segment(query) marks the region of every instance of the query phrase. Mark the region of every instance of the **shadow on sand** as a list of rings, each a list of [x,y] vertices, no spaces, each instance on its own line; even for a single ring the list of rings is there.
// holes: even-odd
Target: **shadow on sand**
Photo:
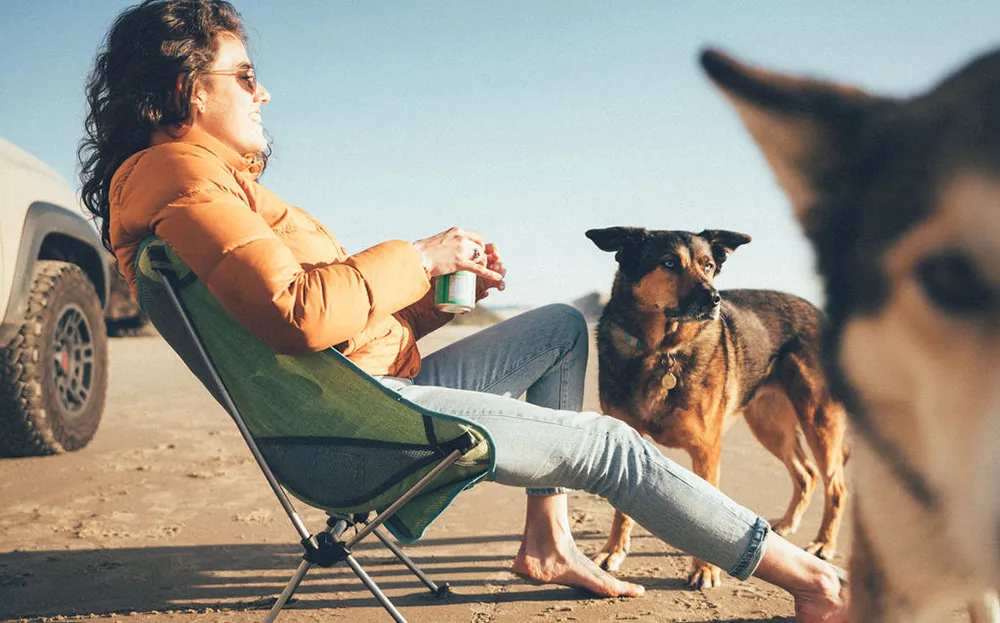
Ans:
[[[0,554],[0,620],[121,613],[232,611],[269,608],[301,560],[301,550],[294,544],[215,545],[111,549],[16,551]],[[448,582],[454,592],[444,600],[451,603],[554,601],[577,601],[593,597],[587,592],[558,587],[546,587],[508,593],[496,588],[524,583],[508,572],[510,556],[482,553],[482,544],[519,540],[519,534],[496,537],[427,539],[406,547],[407,553],[438,583]],[[330,568],[313,567],[289,607],[298,609],[378,607],[372,597],[347,567],[341,565]],[[380,543],[367,541],[355,548],[355,556],[398,607],[429,605],[440,599],[430,594]],[[623,578],[641,582],[653,590],[684,590],[683,578]]]

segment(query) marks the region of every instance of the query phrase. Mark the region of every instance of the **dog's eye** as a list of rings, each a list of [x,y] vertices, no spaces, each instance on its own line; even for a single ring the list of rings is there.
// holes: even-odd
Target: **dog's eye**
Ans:
[[[661,265],[665,268],[669,270],[674,270],[677,266],[677,262],[676,258],[670,257],[661,260]]]
[[[924,259],[916,269],[917,278],[928,299],[939,308],[948,313],[968,315],[983,311],[995,304],[997,294],[986,281],[969,258],[961,254],[948,252]]]
[[[714,272],[715,268],[715,265],[711,262],[706,262],[705,267],[704,269],[706,273],[710,273]]]

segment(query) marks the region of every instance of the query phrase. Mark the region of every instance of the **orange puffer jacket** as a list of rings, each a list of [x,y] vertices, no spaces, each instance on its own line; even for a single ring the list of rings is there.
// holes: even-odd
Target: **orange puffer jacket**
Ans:
[[[452,318],[433,307],[433,295],[419,253],[411,243],[395,239],[349,256],[334,236],[307,212],[288,204],[256,182],[259,167],[206,133],[192,128],[179,137],[160,131],[153,137],[152,146],[127,158],[111,179],[109,236],[121,270],[135,291],[134,262],[140,242],[153,233],[167,241],[220,302],[246,328],[279,352],[294,354],[316,351],[335,346],[370,374],[413,378],[421,366],[415,340]]]

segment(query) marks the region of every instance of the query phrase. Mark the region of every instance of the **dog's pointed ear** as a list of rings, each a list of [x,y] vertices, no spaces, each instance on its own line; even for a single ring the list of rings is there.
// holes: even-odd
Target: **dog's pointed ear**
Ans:
[[[749,132],[762,151],[782,188],[790,199],[797,218],[807,233],[814,233],[817,215],[811,214],[811,210],[822,197],[824,180],[835,178],[838,163],[849,162],[862,133],[866,115],[878,104],[890,100],[873,97],[856,88],[775,73],[746,65],[716,50],[707,50],[702,53],[701,64],[712,80],[733,104]]]
[[[604,251],[611,252],[618,252],[633,247],[644,239],[646,232],[645,228],[627,227],[612,227],[601,229],[591,229],[586,231],[585,235],[594,242],[597,247]]]
[[[750,242],[752,238],[748,235],[732,231],[722,230],[704,230],[697,235],[710,243],[711,248],[716,267],[715,274],[720,272],[723,264],[731,253],[741,246]]]

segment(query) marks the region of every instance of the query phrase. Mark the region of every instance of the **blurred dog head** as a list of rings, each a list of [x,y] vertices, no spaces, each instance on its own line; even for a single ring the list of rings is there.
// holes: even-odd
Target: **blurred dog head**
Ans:
[[[719,317],[721,298],[713,282],[730,253],[740,246],[750,241],[750,237],[740,233],[718,230],[705,230],[697,234],[684,231],[663,231],[632,227],[612,227],[604,229],[591,229],[585,233],[601,250],[615,253],[618,269],[611,295],[627,301],[641,314],[662,314],[666,319],[680,322],[713,320]]]
[[[995,479],[1000,470],[1000,234],[1000,52],[973,61],[926,94],[910,99],[875,97],[854,88],[782,75],[747,66],[713,50],[702,55],[702,66],[733,104],[772,168],[816,250],[827,297],[827,353],[835,385],[861,431],[920,507],[945,515],[947,536],[976,571],[1000,580],[1000,502]]]

